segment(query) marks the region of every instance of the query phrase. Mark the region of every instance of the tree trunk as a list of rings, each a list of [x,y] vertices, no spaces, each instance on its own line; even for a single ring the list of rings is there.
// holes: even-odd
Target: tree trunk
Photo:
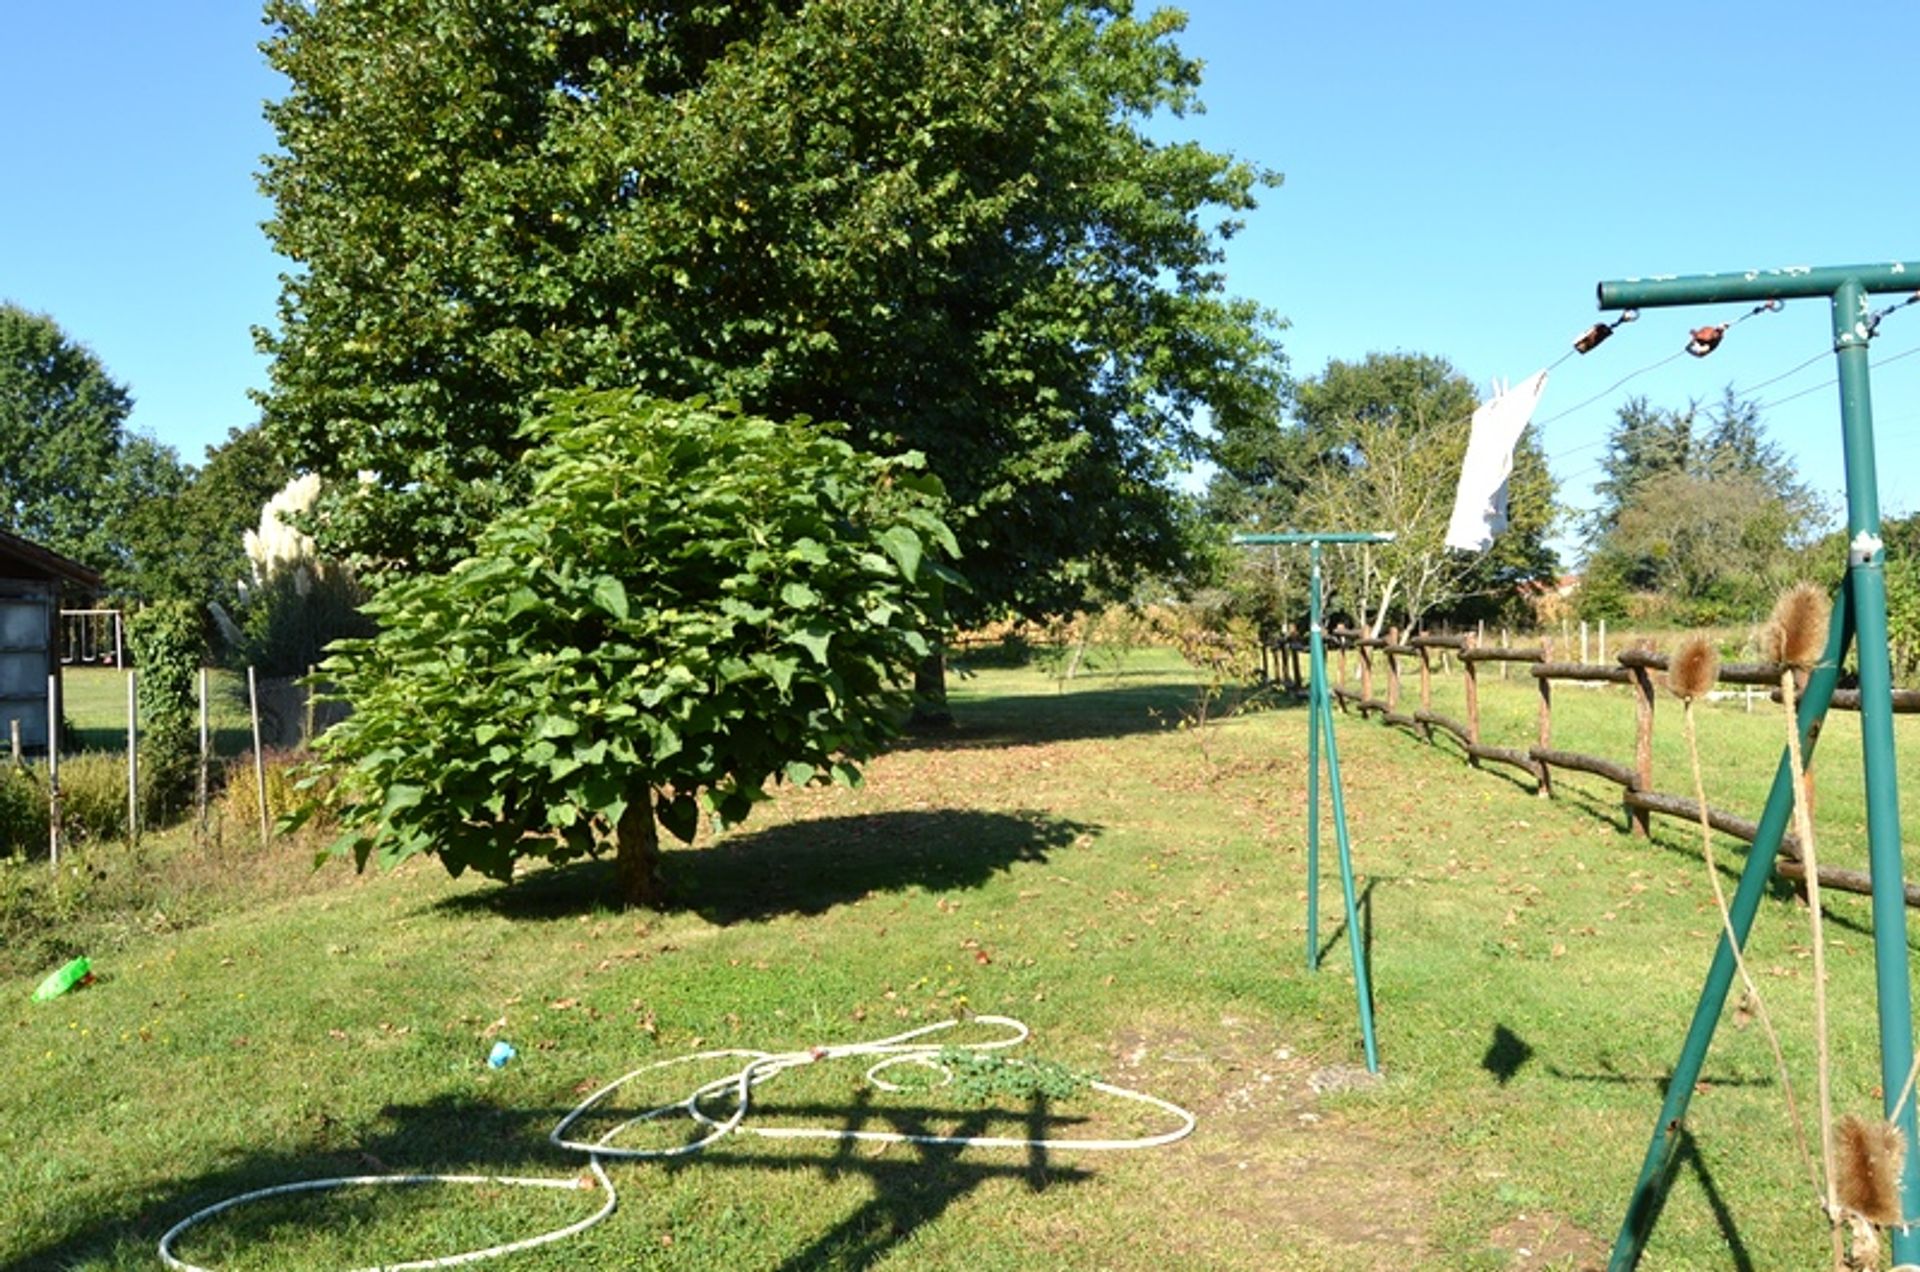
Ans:
[[[914,728],[943,727],[953,724],[953,717],[947,706],[946,671],[943,643],[936,643],[927,656],[916,669],[914,690],[915,701],[909,723]]]
[[[659,828],[653,813],[651,791],[645,783],[640,783],[631,803],[616,826],[615,873],[621,902],[628,907],[658,908],[664,899],[665,889],[660,870]]]

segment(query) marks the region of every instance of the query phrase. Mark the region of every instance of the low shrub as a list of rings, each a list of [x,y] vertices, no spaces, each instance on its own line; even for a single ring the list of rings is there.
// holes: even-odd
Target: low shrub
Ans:
[[[212,811],[219,835],[224,839],[256,840],[261,817],[258,784],[251,755],[229,761]],[[308,775],[311,759],[303,752],[267,751],[264,764],[268,819],[270,824],[291,813],[313,797],[314,791],[300,789],[297,784]],[[302,842],[308,835],[318,838],[327,832],[331,824],[311,819],[301,827]]]
[[[127,799],[125,756],[109,752],[85,752],[61,758],[60,767],[61,807],[63,844],[74,847],[126,838]],[[49,804],[45,765],[16,766],[0,764],[0,854],[41,858],[47,855],[49,839]],[[180,810],[172,779],[143,768],[140,773],[139,808],[143,830],[163,826]]]
[[[0,769],[0,850],[9,855],[44,852],[48,841],[48,808],[44,781],[30,768],[2,765]]]

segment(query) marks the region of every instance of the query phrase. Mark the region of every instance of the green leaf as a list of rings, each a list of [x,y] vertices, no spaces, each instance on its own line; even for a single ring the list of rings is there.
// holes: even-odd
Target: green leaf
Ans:
[[[812,608],[818,605],[820,600],[819,594],[803,582],[788,582],[782,589],[781,594],[782,601],[788,606],[799,609]]]
[[[815,661],[824,667],[828,663],[827,650],[833,634],[831,629],[820,623],[812,622],[803,629],[792,633],[788,639],[793,643],[801,645],[811,653]]]
[[[787,764],[784,771],[788,782],[796,786],[804,786],[812,780],[818,770],[811,764],[798,761],[794,761]]]
[[[592,586],[592,598],[597,605],[618,620],[625,621],[629,616],[629,600],[624,584],[618,579],[608,575],[602,575],[596,578]]]
[[[798,659],[780,655],[756,654],[753,659],[753,666],[768,676],[783,695],[788,692],[794,676],[800,665]]]
[[[394,783],[387,788],[380,815],[382,821],[390,821],[396,813],[418,806],[426,794],[425,788],[418,785],[403,783]]]
[[[878,537],[881,546],[898,567],[902,575],[910,581],[917,579],[924,548],[919,537],[912,529],[896,524],[884,530]]]
[[[674,837],[684,843],[692,843],[698,829],[699,805],[691,793],[681,792],[672,799],[659,802],[657,813],[659,821]]]
[[[538,722],[535,733],[536,739],[550,739],[575,736],[578,732],[580,727],[577,721],[567,716],[555,715],[542,716]]]

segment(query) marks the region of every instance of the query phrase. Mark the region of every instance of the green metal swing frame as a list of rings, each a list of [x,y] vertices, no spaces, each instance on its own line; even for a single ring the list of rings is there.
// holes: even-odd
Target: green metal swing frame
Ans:
[[[1328,784],[1363,1045],[1368,1072],[1378,1074],[1379,1065],[1369,972],[1359,919],[1351,849],[1335,733],[1331,691],[1327,682],[1323,619],[1322,544],[1373,544],[1393,541],[1392,533],[1353,532],[1235,534],[1232,541],[1239,545],[1308,545],[1310,550],[1309,704],[1306,963],[1309,970],[1317,972],[1321,956],[1318,935],[1320,795],[1320,750],[1324,739]]]
[[[1884,565],[1870,393],[1868,347],[1875,323],[1868,296],[1920,290],[1920,262],[1627,279],[1597,285],[1602,310],[1826,297],[1830,299],[1845,461],[1849,552],[1846,576],[1835,601],[1826,650],[1806,685],[1797,716],[1802,746],[1809,755],[1848,650],[1856,652],[1862,722],[1883,1107],[1892,1119],[1912,1064],[1914,1050]],[[1666,1195],[1685,1138],[1685,1115],[1734,976],[1735,962],[1728,935],[1722,933],[1612,1253],[1609,1272],[1626,1272],[1637,1265]],[[1793,804],[1793,778],[1784,752],[1730,908],[1732,934],[1743,948],[1774,868]],[[1902,1215],[1920,1220],[1920,1153],[1909,1152],[1898,1180]],[[1891,1229],[1893,1263],[1920,1263],[1920,1228],[1911,1222]],[[1909,1100],[1896,1120],[1909,1145],[1916,1143],[1915,1109]]]

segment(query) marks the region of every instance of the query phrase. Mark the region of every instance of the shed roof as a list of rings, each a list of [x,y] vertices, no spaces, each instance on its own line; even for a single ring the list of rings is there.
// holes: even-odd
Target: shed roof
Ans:
[[[91,590],[98,590],[104,584],[101,575],[90,568],[59,553],[0,529],[0,576],[46,578],[55,579]]]

